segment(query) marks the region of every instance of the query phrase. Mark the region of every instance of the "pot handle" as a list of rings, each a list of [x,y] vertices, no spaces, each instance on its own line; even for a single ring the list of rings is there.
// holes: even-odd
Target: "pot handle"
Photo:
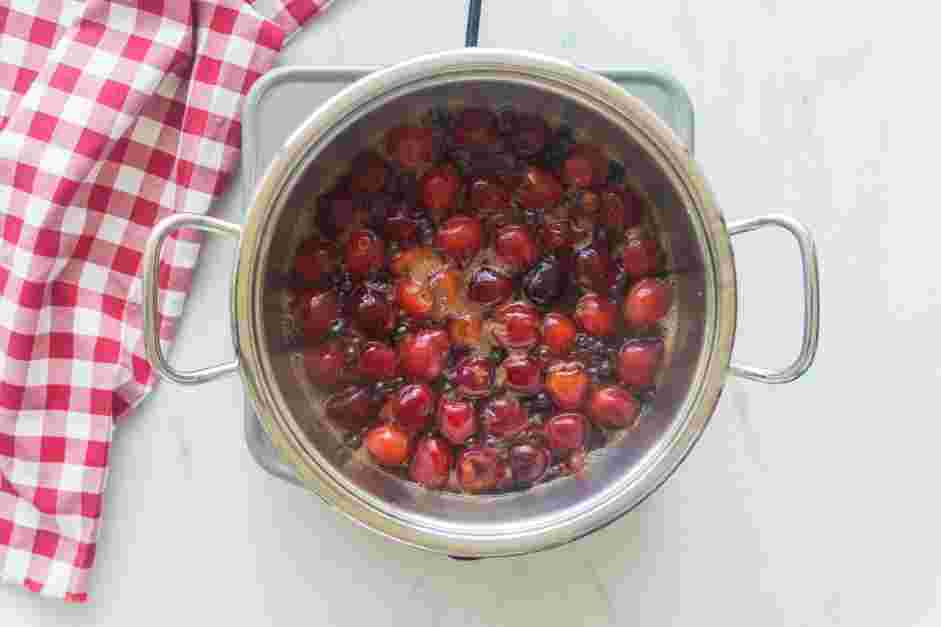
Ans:
[[[194,213],[178,213],[160,221],[155,227],[146,244],[143,261],[144,326],[145,351],[148,360],[154,369],[161,377],[179,384],[190,385],[200,384],[237,370],[239,366],[238,360],[189,371],[176,370],[167,361],[160,339],[159,288],[158,282],[160,265],[160,256],[164,240],[173,232],[181,228],[191,228],[203,231],[228,235],[238,239],[241,234],[241,226],[219,219]]]
[[[804,224],[788,216],[774,214],[751,218],[732,223],[727,227],[731,236],[745,233],[767,227],[776,227],[784,229],[795,238],[800,252],[803,274],[804,315],[803,320],[803,336],[800,351],[796,359],[788,366],[779,370],[773,370],[732,362],[731,373],[739,377],[770,384],[790,383],[803,375],[811,366],[817,350],[819,334],[819,277],[816,247],[812,235]]]

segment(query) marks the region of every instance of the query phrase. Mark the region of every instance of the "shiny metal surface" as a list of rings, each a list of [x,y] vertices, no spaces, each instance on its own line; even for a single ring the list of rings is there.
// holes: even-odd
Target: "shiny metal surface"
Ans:
[[[731,372],[736,376],[769,384],[787,383],[795,380],[804,374],[811,366],[816,354],[819,338],[819,319],[820,297],[819,274],[816,248],[815,243],[808,229],[798,221],[785,215],[769,215],[747,219],[730,224],[728,228],[732,236],[768,227],[775,227],[783,229],[793,236],[797,243],[802,263],[803,303],[804,312],[802,341],[798,356],[791,364],[779,370],[773,370],[736,363],[731,363]]]

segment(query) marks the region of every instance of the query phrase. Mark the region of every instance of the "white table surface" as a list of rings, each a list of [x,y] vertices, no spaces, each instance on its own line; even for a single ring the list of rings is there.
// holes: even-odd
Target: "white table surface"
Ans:
[[[932,121],[937,89],[900,90],[889,48],[907,39],[889,31],[891,6],[872,11],[862,5],[810,1],[738,3],[734,15],[709,2],[620,3],[567,0],[485,1],[480,44],[532,49],[597,66],[664,67],[685,83],[697,108],[697,153],[730,220],[773,211],[787,212],[811,226],[820,247],[823,288],[821,349],[812,372],[795,384],[773,387],[731,379],[706,436],[663,490],[611,527],[564,548],[528,557],[461,563],[394,544],[355,527],[300,490],[267,475],[255,465],[242,441],[242,388],[237,376],[190,390],[163,384],[117,434],[90,603],[79,607],[41,599],[18,588],[0,587],[0,625],[304,624],[309,625],[597,625],[924,626],[941,624],[937,462],[931,458],[941,433],[935,405],[939,296],[933,258],[941,219],[936,204],[917,196],[918,221],[889,220],[889,118],[920,133],[920,119]],[[384,64],[463,43],[465,3],[338,0],[328,13],[292,42],[281,63]],[[796,349],[799,336],[799,266],[793,245],[782,235],[760,233],[736,239],[742,303],[736,358],[765,365],[781,365]],[[173,358],[184,367],[233,354],[227,335],[227,281],[233,254],[228,241],[207,244]],[[238,176],[215,214],[237,221],[242,201]],[[928,156],[936,143],[909,141],[913,152],[896,148],[894,167]],[[906,14],[915,29],[929,17]],[[919,102],[921,119],[908,106]]]

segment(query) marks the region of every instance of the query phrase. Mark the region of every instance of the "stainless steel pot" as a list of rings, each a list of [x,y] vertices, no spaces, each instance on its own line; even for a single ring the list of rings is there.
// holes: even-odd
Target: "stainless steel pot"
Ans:
[[[396,540],[451,555],[481,557],[524,553],[564,544],[609,523],[636,506],[674,471],[700,436],[713,411],[728,373],[766,383],[786,383],[802,375],[813,362],[818,336],[819,287],[815,246],[805,226],[785,216],[763,216],[727,226],[699,168],[680,141],[645,105],[608,80],[566,62],[519,51],[466,49],[421,57],[362,78],[317,109],[289,139],[258,184],[243,226],[200,215],[178,214],[159,222],[148,242],[144,270],[146,346],[150,361],[160,376],[181,384],[200,384],[238,369],[261,421],[277,450],[306,486],[351,519]],[[658,208],[659,221],[676,279],[676,304],[681,313],[671,331],[663,382],[637,430],[617,443],[590,455],[587,479],[562,478],[520,493],[478,497],[428,491],[390,475],[352,455],[336,433],[318,419],[319,401],[298,373],[290,353],[280,349],[284,304],[272,278],[285,268],[311,214],[301,208],[333,182],[334,164],[346,161],[384,131],[408,117],[441,103],[491,106],[511,102],[520,109],[567,121],[620,160]],[[158,333],[158,263],[163,240],[174,230],[186,227],[231,235],[240,241],[232,288],[231,313],[237,361],[188,372],[177,371],[165,360]],[[736,276],[730,236],[768,226],[783,228],[796,238],[803,268],[805,332],[797,359],[781,371],[730,363],[736,324]]]

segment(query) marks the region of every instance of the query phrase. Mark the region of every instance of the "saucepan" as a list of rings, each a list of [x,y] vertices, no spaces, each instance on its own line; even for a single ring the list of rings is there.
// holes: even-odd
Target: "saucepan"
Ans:
[[[260,179],[241,226],[203,215],[177,214],[158,223],[146,246],[144,270],[146,348],[151,364],[162,377],[180,384],[200,384],[238,370],[259,418],[278,453],[306,487],[348,518],[392,539],[453,556],[484,557],[526,553],[564,544],[605,526],[638,505],[670,476],[702,435],[729,375],[769,384],[793,382],[812,365],[818,342],[819,285],[815,244],[806,227],[783,215],[767,215],[727,224],[701,170],[680,140],[645,104],[605,78],[567,62],[527,52],[491,49],[466,49],[420,57],[364,77],[316,109],[291,136]],[[582,477],[564,477],[521,492],[498,495],[467,495],[426,490],[363,462],[321,418],[322,408],[298,373],[296,354],[284,348],[284,305],[278,277],[282,276],[309,218],[309,200],[333,184],[336,168],[402,119],[442,104],[491,106],[510,101],[517,109],[561,120],[585,132],[622,163],[656,208],[675,282],[676,319],[659,389],[630,438],[591,453]],[[191,371],[178,371],[166,361],[159,334],[159,257],[164,238],[181,227],[225,234],[238,240],[238,256],[232,279],[230,310],[236,361]],[[736,267],[731,242],[733,235],[770,227],[786,230],[797,242],[803,280],[803,338],[795,361],[778,370],[735,363],[731,360],[737,321]]]

